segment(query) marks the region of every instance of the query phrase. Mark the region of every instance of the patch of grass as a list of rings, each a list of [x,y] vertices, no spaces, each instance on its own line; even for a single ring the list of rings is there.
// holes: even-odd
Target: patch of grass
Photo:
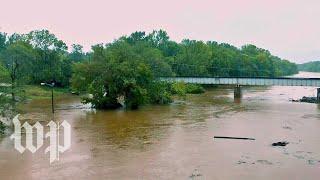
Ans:
[[[50,87],[40,86],[31,85],[27,85],[25,86],[24,86],[20,93],[21,93],[22,97],[23,96],[27,99],[42,99],[51,98],[51,89]],[[59,88],[55,87],[54,90],[54,95],[55,97],[65,95],[69,93],[69,89],[65,88]]]

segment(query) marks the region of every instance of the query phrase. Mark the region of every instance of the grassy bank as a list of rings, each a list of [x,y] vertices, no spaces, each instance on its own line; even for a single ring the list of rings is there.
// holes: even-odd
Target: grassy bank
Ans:
[[[20,93],[22,94],[20,95],[26,99],[44,99],[51,98],[51,88],[49,87],[43,86],[28,85],[24,86]],[[54,90],[54,96],[57,97],[69,94],[70,92],[68,88],[59,88],[55,87]]]

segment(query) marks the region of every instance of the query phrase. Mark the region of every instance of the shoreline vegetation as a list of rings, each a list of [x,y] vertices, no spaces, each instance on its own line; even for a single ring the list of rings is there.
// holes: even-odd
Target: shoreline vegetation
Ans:
[[[123,106],[117,100],[123,96],[124,106],[128,109],[136,109],[145,104],[167,104],[171,102],[174,95],[184,96],[189,93],[204,93],[204,88],[199,85],[160,82],[157,77],[194,76],[200,77],[205,76],[253,76],[274,77],[292,75],[298,72],[297,65],[273,55],[267,50],[248,44],[239,48],[229,44],[212,41],[207,42],[187,39],[177,42],[171,40],[165,31],[159,30],[149,33],[138,31],[126,36],[122,36],[110,43],[93,45],[89,52],[83,52],[83,45],[73,44],[70,48],[61,40],[47,30],[37,30],[24,34],[15,34],[0,33],[0,84],[10,84],[10,88],[6,87],[0,87],[0,112],[4,112],[5,107],[26,99],[33,99],[50,97],[50,87],[40,87],[42,83],[55,84],[55,96],[73,92],[77,94],[91,94],[91,98],[83,98],[83,103],[90,103],[96,109],[113,109]]]
[[[299,71],[314,72],[320,72],[320,61],[312,61],[310,62],[305,63],[301,64],[298,64],[297,66]]]

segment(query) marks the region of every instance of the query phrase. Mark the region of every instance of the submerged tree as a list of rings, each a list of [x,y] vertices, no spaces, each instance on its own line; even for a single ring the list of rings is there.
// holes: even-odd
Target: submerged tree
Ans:
[[[159,83],[155,78],[151,69],[150,65],[146,63],[147,61],[146,57],[142,56],[136,52],[134,47],[125,41],[120,40],[111,45],[107,45],[106,47],[99,46],[95,46],[91,61],[83,64],[75,64],[75,72],[72,79],[72,83],[74,88],[83,90],[87,88],[94,97],[85,99],[85,103],[92,103],[95,108],[116,108],[120,106],[118,99],[123,96],[126,108],[135,109],[144,104],[149,102],[152,103],[165,103],[169,100],[155,100],[155,98],[160,99],[162,98],[158,96],[167,96],[162,99],[169,99],[168,95],[164,93],[155,95],[153,91],[155,84]],[[85,84],[91,84],[88,86]]]

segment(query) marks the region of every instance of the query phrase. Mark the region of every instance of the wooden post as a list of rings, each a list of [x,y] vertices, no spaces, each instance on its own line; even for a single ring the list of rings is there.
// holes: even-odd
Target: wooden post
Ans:
[[[237,99],[242,97],[241,86],[240,85],[236,85],[235,89],[234,90],[234,98]]]

